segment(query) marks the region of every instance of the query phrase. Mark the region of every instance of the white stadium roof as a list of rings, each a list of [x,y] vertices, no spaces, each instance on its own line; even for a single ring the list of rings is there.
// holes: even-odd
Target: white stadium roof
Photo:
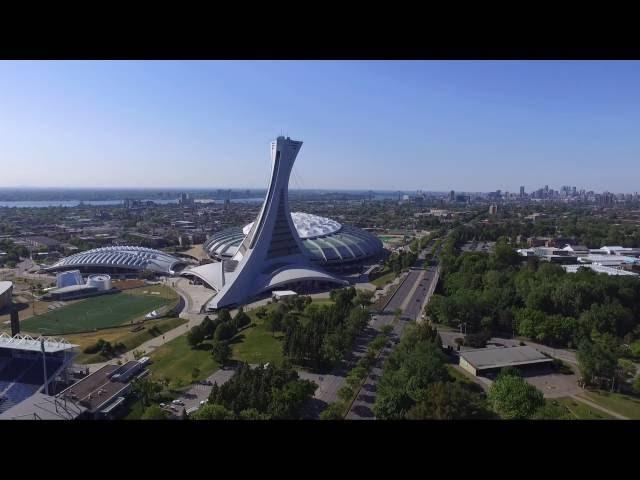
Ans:
[[[13,286],[13,283],[9,281],[0,281],[0,295],[4,294],[7,291]]]
[[[52,271],[88,267],[101,267],[111,269],[142,270],[150,270],[164,274],[172,274],[175,266],[184,264],[183,260],[161,251],[144,247],[132,246],[114,246],[94,249],[72,255],[59,261],[45,270]]]
[[[307,254],[316,264],[324,265],[339,264],[346,262],[356,262],[373,256],[382,251],[383,246],[381,241],[374,235],[368,232],[352,226],[343,225],[336,221],[328,218],[301,212],[292,212],[291,216],[298,235]],[[216,258],[230,258],[235,255],[240,245],[254,224],[250,223],[242,228],[232,227],[216,233],[204,243],[203,248],[212,256]]]
[[[41,341],[44,340],[45,353],[52,353],[72,349],[78,345],[72,344],[63,338],[47,337],[42,337],[34,338],[28,335],[24,335],[18,334],[12,337],[3,331],[0,335],[0,348],[4,348],[17,350],[34,351],[41,352]]]

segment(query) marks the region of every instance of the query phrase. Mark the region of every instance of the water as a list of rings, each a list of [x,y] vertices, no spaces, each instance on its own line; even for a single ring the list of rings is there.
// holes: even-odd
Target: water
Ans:
[[[64,201],[58,200],[48,200],[44,201],[0,201],[0,208],[4,207],[13,208],[27,208],[70,207],[76,207],[80,205],[81,201],[77,200],[68,200]],[[82,204],[90,206],[112,206],[123,205],[124,200],[101,200],[99,201],[83,201]],[[231,203],[257,203],[261,202],[265,199],[261,197],[251,198],[230,199]],[[140,200],[143,202],[151,201],[159,205],[169,205],[178,203],[178,199],[164,200],[158,198],[153,200]],[[201,199],[196,199],[195,203],[208,203],[223,204],[225,200]]]

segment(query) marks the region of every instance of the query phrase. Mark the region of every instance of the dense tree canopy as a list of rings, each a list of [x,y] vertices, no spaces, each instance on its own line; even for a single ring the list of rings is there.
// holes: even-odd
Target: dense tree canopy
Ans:
[[[271,365],[266,368],[260,367],[251,369],[248,364],[244,363],[239,368],[234,376],[221,386],[214,385],[209,398],[209,405],[218,405],[231,412],[235,415],[239,415],[244,411],[253,409],[252,413],[245,412],[245,417],[256,413],[270,419],[299,419],[301,407],[312,397],[318,385],[307,380],[300,380],[296,371],[288,368],[278,368]]]

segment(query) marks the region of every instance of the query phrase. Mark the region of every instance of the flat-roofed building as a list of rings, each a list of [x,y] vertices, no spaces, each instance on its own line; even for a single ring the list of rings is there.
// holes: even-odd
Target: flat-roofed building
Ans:
[[[476,376],[487,373],[494,372],[506,367],[522,368],[534,365],[550,364],[553,360],[530,346],[519,346],[515,347],[495,348],[486,348],[460,352],[459,366]]]
[[[640,275],[636,273],[625,270],[624,269],[611,267],[598,264],[582,264],[578,265],[564,265],[563,268],[567,273],[577,273],[580,268],[586,268],[594,271],[598,273],[605,273],[608,275],[617,275],[632,276],[639,277]]]

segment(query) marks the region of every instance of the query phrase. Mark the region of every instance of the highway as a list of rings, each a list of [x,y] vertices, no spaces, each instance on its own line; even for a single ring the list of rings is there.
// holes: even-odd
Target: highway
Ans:
[[[383,326],[389,324],[393,325],[393,330],[388,344],[382,351],[357,395],[346,417],[347,420],[371,420],[376,419],[372,409],[375,402],[377,382],[382,374],[384,362],[400,340],[407,325],[413,321],[419,321],[423,307],[428,301],[427,295],[432,294],[434,285],[438,278],[436,273],[437,267],[433,266],[424,269],[424,261],[426,253],[430,253],[432,245],[421,252],[417,261],[403,283],[398,289],[385,308],[383,314],[374,316],[372,324],[376,330],[380,331]],[[401,309],[402,313],[399,319],[395,320],[393,313],[397,308]]]

